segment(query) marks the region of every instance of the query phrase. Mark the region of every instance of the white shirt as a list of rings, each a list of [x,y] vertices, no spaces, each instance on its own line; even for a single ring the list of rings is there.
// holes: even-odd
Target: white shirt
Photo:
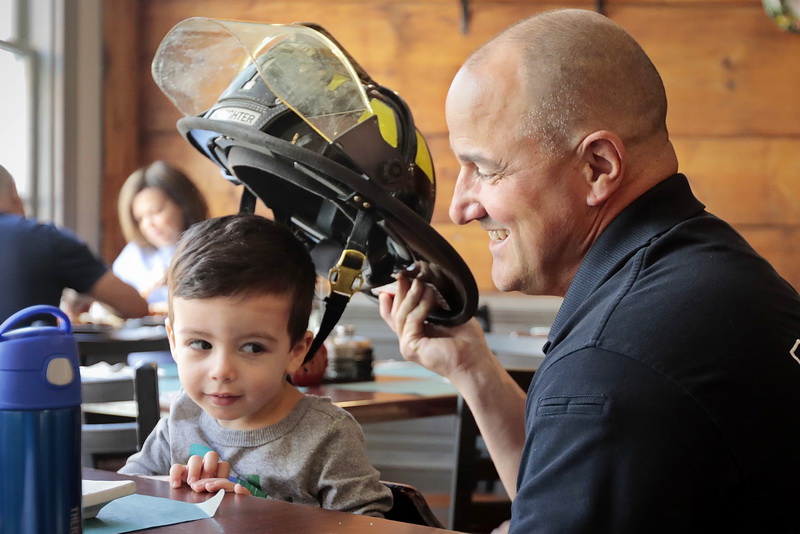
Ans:
[[[145,294],[149,304],[167,302],[166,274],[177,245],[173,245],[157,249],[152,247],[143,248],[131,241],[125,247],[113,263],[112,270],[117,277],[136,288],[140,293]]]

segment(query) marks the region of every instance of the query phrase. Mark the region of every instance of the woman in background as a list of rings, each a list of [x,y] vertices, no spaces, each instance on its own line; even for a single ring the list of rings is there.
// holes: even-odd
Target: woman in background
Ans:
[[[119,219],[123,234],[128,242],[113,264],[113,271],[119,278],[135,287],[148,302],[151,313],[166,313],[167,296],[165,282],[165,276],[181,233],[194,224],[208,218],[208,210],[206,202],[199,190],[183,172],[164,161],[156,161],[134,171],[127,179],[120,191],[118,202]]]

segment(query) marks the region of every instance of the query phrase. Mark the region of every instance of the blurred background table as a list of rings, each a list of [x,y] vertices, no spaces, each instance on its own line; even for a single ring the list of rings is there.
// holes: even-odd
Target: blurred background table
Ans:
[[[350,412],[360,424],[456,414],[457,391],[448,381],[414,363],[408,362],[377,362],[375,366],[375,381],[334,384],[323,384],[319,386],[298,388],[309,394],[330,397],[332,402]],[[109,387],[131,381],[133,375],[131,369],[117,365],[98,365],[81,368],[81,382],[102,382]],[[174,366],[159,368],[159,403],[164,417],[168,414],[170,404],[181,389]],[[132,418],[137,417],[136,401],[85,404],[83,408],[85,412]]]
[[[158,351],[169,351],[169,343],[163,323],[163,317],[151,318],[147,321],[141,320],[130,320],[120,326],[114,326],[103,324],[79,324],[73,325],[73,333],[78,346],[81,365],[90,365],[102,361],[110,363],[127,363],[127,358],[130,353]]]

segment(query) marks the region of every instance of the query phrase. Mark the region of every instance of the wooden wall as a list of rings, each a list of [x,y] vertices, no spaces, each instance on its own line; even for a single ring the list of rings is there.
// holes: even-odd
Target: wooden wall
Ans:
[[[447,212],[458,165],[449,151],[443,106],[447,88],[458,67],[472,50],[514,21],[543,10],[561,7],[595,8],[595,2],[544,2],[533,0],[470,0],[471,16],[468,33],[461,33],[461,9],[459,0],[116,0],[103,3],[106,31],[105,74],[105,175],[103,196],[104,256],[112,260],[124,244],[116,220],[115,201],[121,183],[135,167],[158,158],[180,165],[207,195],[213,216],[236,211],[238,190],[220,178],[217,168],[193,150],[177,133],[174,122],[181,116],[157,88],[150,75],[150,63],[160,40],[175,23],[192,16],[284,23],[309,20],[325,26],[377,81],[399,92],[410,105],[419,128],[429,142],[436,167],[438,192],[433,224],[467,260],[483,292],[493,292],[486,234],[475,224],[459,227],[450,222]],[[765,15],[760,0],[606,0],[606,14],[627,29],[642,44],[662,74],[669,98],[668,123],[683,171],[708,209],[731,222],[797,289],[800,284],[800,200],[800,35],[783,32]]]

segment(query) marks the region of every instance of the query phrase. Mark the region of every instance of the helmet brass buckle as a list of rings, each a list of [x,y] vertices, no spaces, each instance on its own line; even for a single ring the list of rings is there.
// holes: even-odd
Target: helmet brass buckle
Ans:
[[[338,262],[329,272],[329,280],[333,291],[340,294],[351,296],[359,291],[364,281],[362,275],[366,257],[364,253],[353,249],[345,249],[342,254]]]

